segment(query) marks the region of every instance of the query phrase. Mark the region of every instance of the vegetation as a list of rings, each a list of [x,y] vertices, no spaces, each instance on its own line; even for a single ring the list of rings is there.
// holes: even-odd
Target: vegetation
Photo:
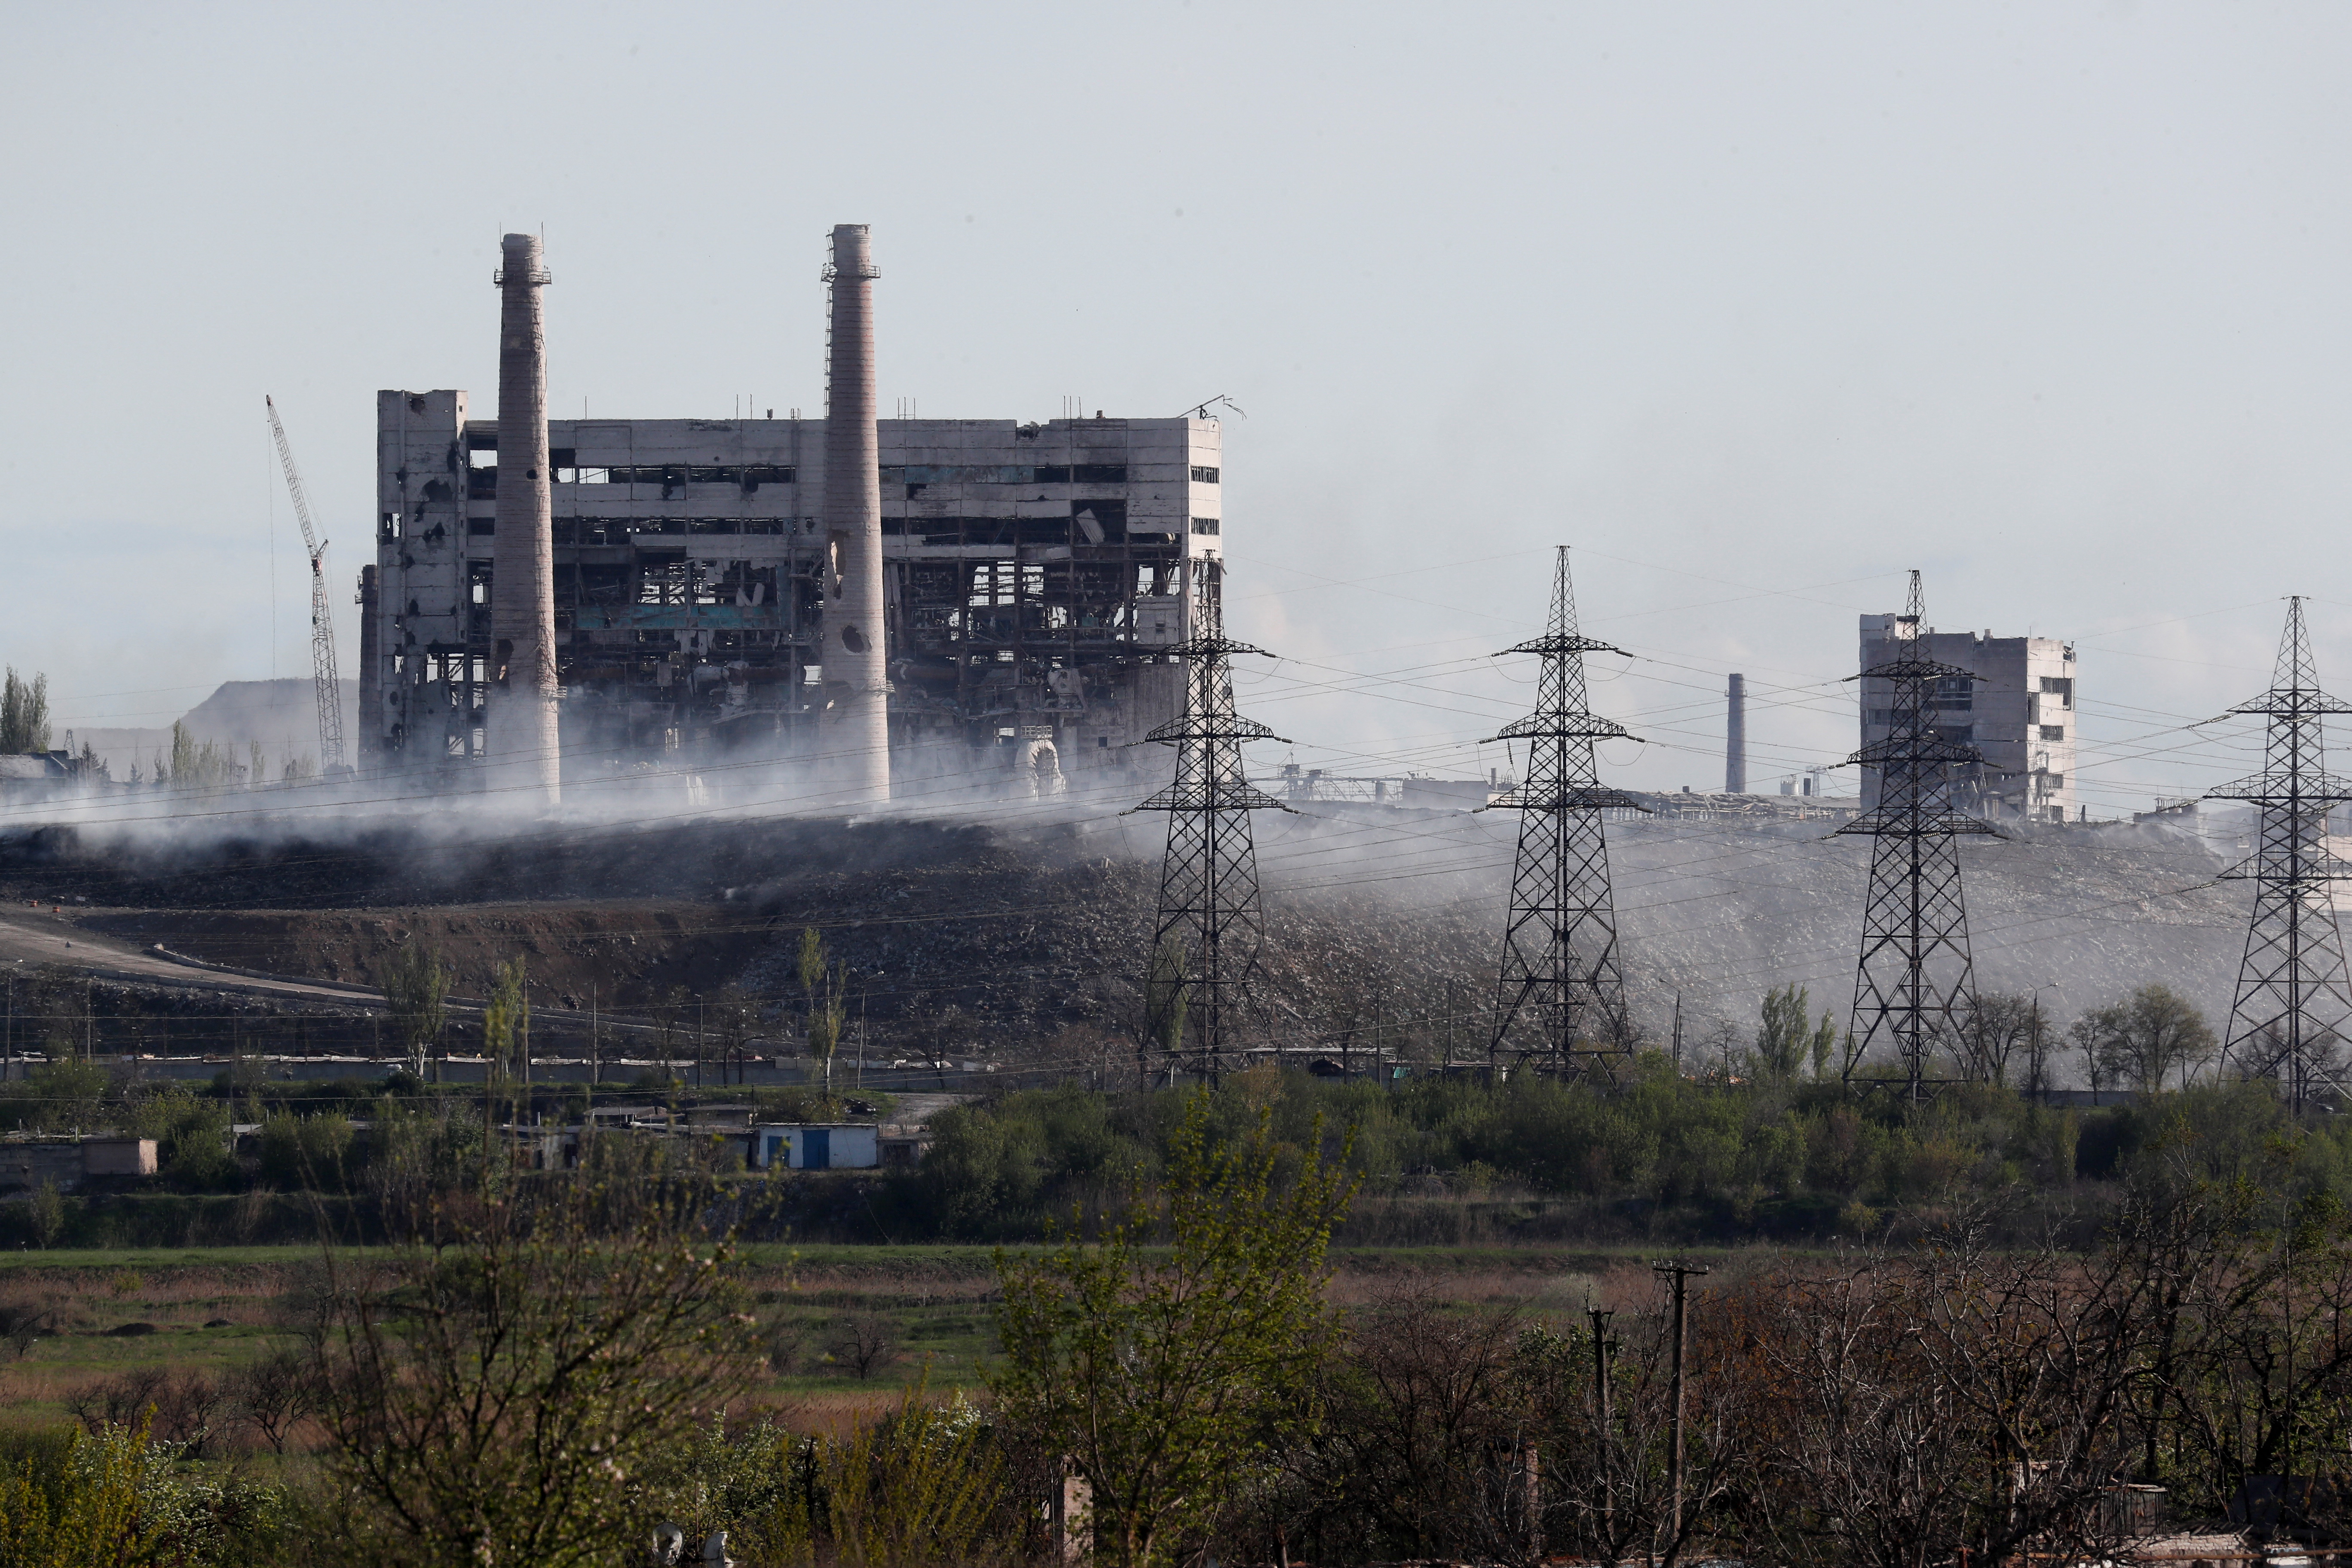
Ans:
[[[0,679],[0,754],[39,753],[51,749],[51,728],[48,702],[47,679],[45,673],[37,673],[29,682],[21,679],[11,666]]]
[[[1213,1149],[1209,1096],[1194,1092],[1171,1134],[1166,1178],[1093,1241],[1073,1239],[1040,1257],[1000,1258],[1000,1328],[1006,1360],[993,1384],[1005,1421],[1070,1460],[1092,1502],[1084,1523],[1098,1561],[1136,1568],[1167,1556],[1167,1542],[1196,1535],[1213,1521],[1231,1477],[1262,1461],[1273,1446],[1296,1442],[1307,1430],[1306,1388],[1331,1335],[1322,1263],[1331,1225],[1344,1208],[1353,1184],[1313,1152],[1278,1190],[1280,1155],[1267,1103],[1243,1136]],[[1262,1070],[1258,1092],[1278,1089],[1279,1079]]]
[[[395,946],[380,965],[375,979],[387,1005],[396,1038],[406,1058],[410,1070],[421,1078],[425,1074],[430,1056],[440,1037],[447,1016],[446,1004],[454,975],[439,952],[419,940]]]

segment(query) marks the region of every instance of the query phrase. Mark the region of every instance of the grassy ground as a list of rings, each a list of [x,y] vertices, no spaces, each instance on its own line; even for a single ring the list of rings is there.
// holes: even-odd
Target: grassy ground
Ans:
[[[800,1429],[839,1428],[879,1410],[919,1378],[937,1393],[982,1389],[983,1363],[994,1353],[995,1248],[982,1246],[748,1247],[744,1267],[758,1322],[745,1329],[771,1365],[747,1403]],[[315,1247],[275,1247],[23,1252],[0,1257],[0,1305],[34,1307],[52,1313],[55,1328],[21,1356],[0,1342],[0,1423],[42,1426],[68,1418],[68,1403],[89,1386],[144,1366],[220,1380],[275,1348],[293,1344],[299,1283],[321,1260]],[[1360,1306],[1402,1290],[1424,1290],[1462,1304],[1514,1304],[1539,1314],[1578,1319],[1589,1301],[1633,1304],[1651,1289],[1649,1256],[1631,1249],[1457,1248],[1336,1248],[1331,1298],[1341,1306]],[[860,1344],[882,1344],[860,1373]],[[1738,1254],[1716,1257],[1717,1268],[1738,1270]]]

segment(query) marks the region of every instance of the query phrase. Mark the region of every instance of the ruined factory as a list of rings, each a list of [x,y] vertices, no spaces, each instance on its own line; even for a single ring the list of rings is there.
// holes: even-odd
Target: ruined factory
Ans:
[[[2075,649],[2073,644],[2053,638],[1928,630],[1919,638],[1921,658],[1948,668],[1929,695],[1937,740],[1974,748],[1982,760],[1967,764],[1966,793],[1972,806],[1995,818],[2051,822],[2064,820],[2075,808]],[[1862,678],[1861,737],[1864,748],[1887,741],[1897,722],[1889,682],[1882,677]],[[1898,615],[1872,615],[1860,617],[1861,669],[1868,671],[1888,665],[1899,652]],[[1877,805],[1878,770],[1864,769],[1862,786],[1864,809]]]
[[[533,236],[507,237],[497,416],[481,418],[464,390],[379,393],[377,562],[363,576],[357,760],[362,768],[409,776],[416,787],[509,789],[554,798],[562,779],[642,766],[648,760],[805,759],[819,799],[849,806],[971,785],[1053,793],[1093,772],[1127,779],[1135,742],[1181,702],[1182,669],[1162,654],[1214,611],[1221,576],[1220,426],[1213,417],[877,420],[872,261],[863,225],[835,229],[825,417],[549,419],[541,293],[551,280]]]

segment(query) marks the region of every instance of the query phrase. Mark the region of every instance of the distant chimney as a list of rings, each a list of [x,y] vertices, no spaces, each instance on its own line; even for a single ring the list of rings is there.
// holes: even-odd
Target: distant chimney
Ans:
[[[560,803],[560,757],[552,580],[551,501],[542,289],[550,280],[538,236],[509,233],[502,246],[497,485],[489,621],[492,645],[485,727],[490,788],[519,803],[552,806]]]
[[[842,224],[833,230],[833,259],[826,274],[831,285],[831,331],[822,510],[828,548],[822,668],[825,703],[819,730],[827,801],[847,805],[887,804],[891,793],[887,730],[887,693],[872,281],[878,274],[872,263],[868,226]]]
[[[1747,793],[1745,699],[1744,674],[1735,673],[1728,676],[1727,697],[1726,792],[1736,795]]]

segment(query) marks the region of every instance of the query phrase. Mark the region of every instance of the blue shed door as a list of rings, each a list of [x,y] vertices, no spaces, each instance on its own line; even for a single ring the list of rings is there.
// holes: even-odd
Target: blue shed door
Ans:
[[[802,1133],[802,1168],[805,1170],[829,1170],[829,1130],[809,1129]]]

